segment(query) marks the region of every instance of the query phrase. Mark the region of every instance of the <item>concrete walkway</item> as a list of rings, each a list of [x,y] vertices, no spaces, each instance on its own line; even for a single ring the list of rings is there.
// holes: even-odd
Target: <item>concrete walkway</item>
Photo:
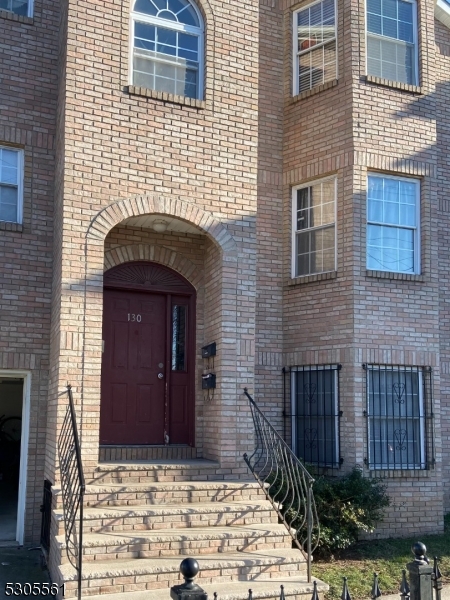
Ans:
[[[48,571],[41,569],[41,550],[28,550],[29,546],[23,547],[0,546],[0,600],[11,596],[5,595],[5,587],[7,583],[18,583],[22,584],[29,583],[49,583]],[[12,596],[13,597],[25,597],[25,595],[20,596]]]

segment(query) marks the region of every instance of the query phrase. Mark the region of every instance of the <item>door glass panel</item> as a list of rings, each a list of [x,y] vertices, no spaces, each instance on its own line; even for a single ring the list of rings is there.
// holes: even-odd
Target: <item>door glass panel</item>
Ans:
[[[174,305],[172,312],[172,354],[171,365],[172,371],[186,371],[186,332],[187,310],[187,306]]]

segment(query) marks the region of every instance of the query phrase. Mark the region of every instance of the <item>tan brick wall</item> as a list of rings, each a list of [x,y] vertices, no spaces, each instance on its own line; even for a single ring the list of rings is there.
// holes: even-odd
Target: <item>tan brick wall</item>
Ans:
[[[450,108],[449,104],[450,84],[450,31],[439,22],[435,20],[435,32],[436,50],[434,62],[436,79],[435,96],[437,118],[436,129],[437,153],[437,194],[439,278],[439,311],[441,395],[440,415],[441,421],[442,455],[442,464],[444,491],[444,508],[445,512],[450,512],[450,466],[449,462],[450,450],[450,315],[448,306],[449,284],[449,249],[450,204],[448,199],[450,190],[449,172],[450,166]]]
[[[45,475],[56,482],[56,435],[66,401],[59,396],[68,380],[74,385],[87,471],[96,465],[100,401],[102,282],[104,269],[141,256],[174,267],[197,288],[196,377],[196,444],[199,455],[218,459],[237,475],[245,473],[240,456],[251,444],[251,423],[242,388],[248,386],[278,429],[283,432],[283,365],[341,363],[341,450],[343,471],[363,462],[367,452],[363,363],[433,366],[437,467],[425,473],[387,474],[393,505],[376,536],[412,532],[424,501],[429,519],[421,518],[422,532],[442,529],[441,478],[444,482],[445,510],[450,510],[449,428],[450,322],[447,306],[448,184],[450,33],[433,17],[433,4],[419,2],[421,86],[409,91],[365,81],[364,3],[360,0],[338,0],[338,77],[329,87],[302,99],[292,97],[292,11],[308,4],[308,0],[263,0],[250,2],[199,0],[206,27],[205,93],[203,102],[194,103],[151,93],[129,92],[129,2],[106,0],[94,7],[86,0],[35,0],[34,19],[16,20],[0,15],[0,34],[9,42],[1,70],[5,81],[0,118],[0,143],[25,149],[25,195],[23,231],[0,230],[2,263],[0,368],[22,368],[32,372],[32,417],[27,537],[37,536],[45,454]],[[418,177],[421,182],[421,276],[391,277],[365,272],[366,178],[371,171]],[[327,176],[337,177],[337,271],[329,276],[291,279],[291,187]],[[195,225],[199,234],[163,233],[122,224],[125,219],[151,213]],[[200,391],[201,372],[215,369],[218,387],[211,395]],[[201,359],[200,346],[217,341],[218,355],[212,362]]]
[[[243,19],[240,3],[198,3],[203,7],[207,26],[205,108],[197,108],[129,94],[124,89],[128,82],[129,15],[121,0],[111,0],[102,4],[101,12],[92,10],[91,2],[69,2],[65,100],[64,171],[57,185],[64,198],[60,226],[64,227],[60,273],[61,315],[55,331],[55,347],[60,346],[53,382],[60,388],[69,377],[76,387],[75,394],[85,422],[91,424],[84,434],[83,449],[88,464],[93,450],[98,444],[98,432],[94,424],[98,416],[101,357],[99,326],[102,301],[103,241],[110,229],[128,216],[155,212],[174,216],[195,224],[213,240],[220,253],[213,265],[204,257],[210,271],[221,272],[221,285],[210,291],[218,306],[220,321],[216,332],[221,349],[218,377],[220,388],[214,401],[221,416],[215,421],[227,438],[222,445],[222,460],[233,462],[248,444],[249,419],[238,418],[237,411],[249,412],[236,391],[253,378],[253,362],[239,346],[239,340],[254,340],[254,215],[256,211],[257,80],[258,72],[257,41],[258,5],[250,2]],[[214,255],[213,247],[208,245],[208,255]],[[134,199],[142,196],[151,200]]]
[[[365,379],[362,363],[433,366],[434,410],[440,414],[439,275],[435,258],[438,250],[437,220],[436,133],[435,66],[431,58],[434,54],[434,26],[433,5],[419,5],[421,73],[421,95],[365,82],[364,2],[338,2],[338,84],[295,102],[292,98],[292,11],[308,3],[286,1],[281,3],[284,10],[285,34],[285,113],[283,154],[284,194],[284,365],[341,363],[340,407],[343,413],[340,423],[341,454],[344,472],[356,464],[363,465],[367,452],[366,422],[363,413],[365,405]],[[418,177],[421,181],[421,275],[402,279],[366,272],[365,240],[366,218],[366,181],[369,170]],[[294,186],[329,175],[337,176],[337,271],[332,276],[291,279],[291,191]],[[387,485],[393,504],[376,536],[404,535],[416,530],[420,504],[413,490],[420,489],[434,510],[421,518],[422,531],[442,531],[442,497],[438,486],[441,476],[441,443],[439,418],[435,417],[436,468],[416,476],[412,473],[388,473]]]
[[[39,539],[41,516],[39,509],[43,494],[49,360],[52,269],[52,242],[56,96],[57,76],[58,2],[51,0],[36,0],[33,19],[13,20],[7,12],[0,13],[0,38],[2,42],[0,120],[0,145],[23,149],[25,162],[23,225],[16,227],[0,223],[0,365],[3,374],[14,370],[31,374],[30,425],[28,460],[27,493],[25,512],[25,543],[35,542]]]

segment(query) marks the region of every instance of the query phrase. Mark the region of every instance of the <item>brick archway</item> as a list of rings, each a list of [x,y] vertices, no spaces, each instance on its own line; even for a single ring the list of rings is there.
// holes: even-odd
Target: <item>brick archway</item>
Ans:
[[[88,245],[102,243],[110,230],[115,226],[127,218],[149,214],[158,214],[170,216],[180,219],[196,226],[210,237],[225,255],[231,256],[236,253],[236,243],[224,225],[217,220],[212,214],[193,203],[180,198],[170,198],[153,195],[144,195],[126,199],[118,200],[98,213],[91,222],[86,236]]]
[[[236,340],[240,334],[238,282],[246,277],[245,268],[239,264],[237,244],[224,223],[220,222],[212,213],[183,198],[169,198],[156,195],[145,195],[116,201],[101,210],[92,220],[86,232],[83,296],[83,304],[79,313],[83,315],[83,326],[79,341],[81,363],[80,382],[82,388],[80,398],[82,445],[83,459],[87,471],[96,467],[99,447],[99,410],[102,352],[103,278],[106,263],[111,266],[132,260],[153,260],[176,270],[196,287],[206,286],[203,294],[210,297],[203,305],[208,312],[205,316],[205,343],[215,341],[220,350],[215,361],[218,385],[214,397],[214,403],[207,404],[204,409],[203,422],[204,433],[203,456],[220,461],[224,465],[235,466],[242,453],[238,448],[242,445],[241,438],[247,441],[251,430],[251,422],[243,418],[247,412],[238,389],[238,361],[243,361]],[[167,247],[139,243],[110,249],[105,253],[105,239],[114,227],[129,218],[150,214],[168,216],[193,224],[212,241],[204,272],[186,258]],[[241,415],[239,419],[230,419],[230,412]],[[230,441],[230,426],[236,429]]]

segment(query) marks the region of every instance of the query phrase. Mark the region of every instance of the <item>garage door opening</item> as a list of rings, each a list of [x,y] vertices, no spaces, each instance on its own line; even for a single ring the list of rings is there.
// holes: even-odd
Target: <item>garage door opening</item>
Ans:
[[[0,542],[15,542],[17,538],[17,531],[21,453],[22,418],[24,391],[24,379],[0,376]]]

